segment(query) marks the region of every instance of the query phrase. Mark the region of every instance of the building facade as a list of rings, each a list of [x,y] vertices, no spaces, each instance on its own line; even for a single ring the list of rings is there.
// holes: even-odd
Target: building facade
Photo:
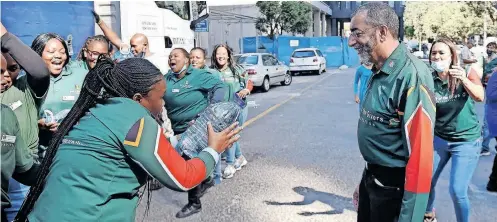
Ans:
[[[331,16],[331,35],[336,36],[345,36],[344,28],[345,24],[351,21],[352,15],[355,10],[361,5],[370,2],[368,1],[323,1],[330,7],[333,12]],[[399,18],[399,39],[403,39],[404,33],[404,26],[403,17],[405,5],[405,1],[382,1],[388,4],[394,9],[396,13]]]

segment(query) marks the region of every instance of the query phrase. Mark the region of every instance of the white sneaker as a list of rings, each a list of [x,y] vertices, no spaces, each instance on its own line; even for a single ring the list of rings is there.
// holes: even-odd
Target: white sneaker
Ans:
[[[234,166],[236,170],[240,170],[243,166],[247,165],[247,163],[248,163],[246,159],[243,155],[241,156],[235,160]]]
[[[235,165],[228,165],[224,170],[223,174],[223,178],[226,179],[232,178],[236,172],[236,170],[234,166]]]

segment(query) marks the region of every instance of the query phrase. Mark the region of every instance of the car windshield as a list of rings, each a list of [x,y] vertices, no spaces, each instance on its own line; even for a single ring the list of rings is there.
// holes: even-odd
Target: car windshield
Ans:
[[[295,51],[292,57],[297,58],[303,58],[310,57],[314,57],[315,55],[314,51]]]
[[[238,64],[256,65],[258,64],[258,56],[256,55],[252,55],[248,56],[240,56],[240,57],[237,62],[238,62]]]

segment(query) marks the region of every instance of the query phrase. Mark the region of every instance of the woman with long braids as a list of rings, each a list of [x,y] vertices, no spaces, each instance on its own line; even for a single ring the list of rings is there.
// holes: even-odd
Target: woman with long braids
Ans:
[[[215,133],[209,123],[208,130],[209,134],[208,145],[196,158],[186,161],[178,154],[163,134],[157,121],[163,106],[162,98],[166,90],[166,84],[160,71],[151,63],[145,59],[135,58],[127,59],[115,65],[110,59],[102,57],[86,76],[80,96],[52,139],[35,186],[33,186],[17,217],[17,221],[90,221],[135,221],[135,211],[139,198],[139,190],[152,176],[167,187],[177,191],[186,191],[198,185],[211,173],[221,152],[238,139],[239,128],[236,123],[219,133]]]
[[[226,86],[219,78],[211,73],[207,70],[194,68],[191,64],[189,54],[184,48],[177,48],[172,50],[169,56],[169,62],[170,70],[165,76],[167,89],[164,95],[165,106],[171,121],[173,131],[179,137],[185,131],[205,108],[211,103],[225,101]],[[188,203],[175,216],[181,218],[187,217],[201,211],[201,205],[200,198],[205,190],[201,189],[212,180],[209,178],[203,184],[188,192]],[[184,159],[189,159],[185,155]]]
[[[235,64],[233,57],[233,51],[228,45],[223,44],[215,46],[211,59],[211,68],[218,70],[221,74],[222,80],[227,84],[229,89],[227,95],[229,96],[228,101],[233,101],[235,93],[241,98],[245,100],[247,96],[251,93],[253,86],[244,68]],[[232,147],[227,150],[227,158],[226,160],[227,166],[224,170],[223,174],[223,178],[232,178],[237,171],[247,164],[247,161],[242,153],[239,142],[238,142]],[[239,117],[238,122],[243,126],[248,114],[248,106],[246,106]]]
[[[465,70],[458,65],[456,47],[450,40],[442,38],[434,42],[430,50],[430,64],[433,69],[434,89],[436,104],[436,120],[435,125],[433,175],[428,203],[424,222],[436,221],[434,211],[435,189],[439,177],[447,163],[452,159],[451,165],[449,191],[452,198],[458,222],[469,222],[470,203],[467,192],[474,172],[477,166],[481,148],[481,129],[475,107],[475,101],[480,102],[484,101],[484,90],[476,68],[469,66]]]

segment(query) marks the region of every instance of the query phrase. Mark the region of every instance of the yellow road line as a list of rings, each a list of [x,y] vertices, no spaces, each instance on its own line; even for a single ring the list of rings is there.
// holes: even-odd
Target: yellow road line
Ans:
[[[275,105],[274,105],[268,109],[254,117],[244,123],[243,126],[244,128],[248,126],[259,119],[265,116],[282,105],[288,102],[298,96],[299,96],[310,89],[317,84],[322,82],[324,80],[336,73],[337,72],[332,72],[334,73],[330,73],[324,77],[314,82],[308,86],[303,89],[298,93],[300,95],[293,95],[281,102]]]

